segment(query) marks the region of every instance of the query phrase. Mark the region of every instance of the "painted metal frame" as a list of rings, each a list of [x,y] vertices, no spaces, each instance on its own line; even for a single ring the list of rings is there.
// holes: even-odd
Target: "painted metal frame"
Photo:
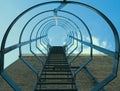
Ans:
[[[103,18],[110,27],[114,35],[115,43],[115,51],[112,51],[98,46],[93,44],[92,41],[92,34],[91,36],[90,31],[87,26],[78,16],[73,14],[73,13],[66,11],[64,11],[76,17],[81,21],[82,21],[84,25],[87,29],[90,37],[90,43],[89,43],[78,38],[73,35],[70,34],[69,36],[70,38],[68,39],[75,41],[75,40],[79,42],[83,45],[89,46],[91,49],[90,55],[90,59],[88,60],[81,66],[75,71],[74,76],[76,76],[78,72],[79,72],[83,69],[81,68],[85,68],[89,74],[93,77],[97,84],[91,91],[97,91],[101,89],[104,91],[102,88],[115,78],[117,75],[119,61],[120,45],[119,47],[120,43],[118,33],[115,27],[109,19],[101,12],[95,8],[89,5],[79,2],[72,1],[68,1],[64,0],[65,1],[55,1],[47,2],[39,4],[36,5],[29,8],[16,17],[7,29],[3,38],[1,46],[0,55],[0,74],[14,90],[18,91],[22,91],[21,90],[16,84],[8,75],[4,70],[4,55],[9,52],[17,48],[19,48],[20,52],[20,59],[21,57],[21,47],[30,43],[30,44],[35,41],[36,43],[38,39],[39,40],[40,40],[46,36],[46,35],[41,34],[40,37],[36,37],[35,39],[31,39],[32,33],[31,31],[31,33],[30,40],[22,42],[20,40],[19,43],[6,48],[5,47],[6,41],[9,33],[16,22],[24,15],[28,12],[38,7],[48,4],[56,4],[60,3],[61,5],[56,8],[55,11],[57,12],[61,11],[62,7],[63,9],[65,5],[70,4],[79,5],[87,8],[93,11]],[[101,82],[98,82],[97,78],[94,76],[92,72],[88,69],[86,65],[92,60],[92,49],[95,49],[110,56],[114,58],[114,62],[113,69],[112,73]],[[27,62],[25,59],[24,61],[29,67],[30,68],[36,73],[37,73],[36,69],[34,69],[30,64],[25,62]],[[47,39],[42,43],[46,44],[48,42]],[[25,26],[27,26],[27,22],[23,29],[24,31]],[[70,41],[71,42],[66,42],[69,44],[73,43]],[[70,64],[74,61],[73,60],[69,62],[71,63]],[[20,36],[22,37],[22,33]],[[32,51],[30,47],[31,53]],[[29,19],[28,23],[30,21]],[[34,17],[36,17],[35,15]]]

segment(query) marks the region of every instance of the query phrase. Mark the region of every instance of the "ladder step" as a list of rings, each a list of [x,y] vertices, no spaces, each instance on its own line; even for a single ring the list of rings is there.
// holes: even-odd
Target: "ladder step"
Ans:
[[[64,62],[47,62],[46,65],[54,65],[52,64],[57,65],[55,64],[64,65],[62,64],[68,65],[68,63]]]
[[[51,67],[54,68],[60,68],[65,69],[70,67],[67,65],[55,65],[51,64],[53,65],[46,65],[45,68]]]
[[[66,61],[63,57],[63,59],[56,58],[58,59],[48,59],[47,63],[48,62],[66,62]]]
[[[62,84],[62,82],[71,84],[71,85],[75,84],[73,83],[73,79],[49,79],[45,78],[47,79],[39,79],[41,83],[44,82],[54,84],[58,85],[55,83]],[[39,84],[39,83],[38,82],[38,84]],[[66,85],[67,85],[67,84],[66,83]]]
[[[65,58],[59,59],[60,58],[52,59],[54,58],[50,59],[48,57],[48,59],[47,63],[48,61],[53,62],[51,61],[56,62],[54,61],[59,62],[66,62]]]
[[[47,62],[67,62],[66,60],[60,59],[62,60],[58,59],[54,59],[56,60],[50,59],[49,58]]]
[[[65,51],[65,47],[63,46],[64,47],[58,46],[54,46],[56,47],[50,47],[49,51],[50,49],[50,51],[48,55],[48,57],[45,63],[45,65],[44,65],[39,77],[38,77],[35,88],[34,87],[34,91],[77,91],[77,89],[76,85],[75,80],[71,71],[71,69],[66,58]]]
[[[56,79],[54,80],[59,79],[71,79],[72,80],[74,78],[70,77],[63,77],[65,78],[61,77],[55,77],[57,78],[53,77],[42,77],[39,79]]]
[[[48,70],[54,70],[52,71],[57,70],[70,70],[68,66],[55,66],[51,65],[53,66],[45,66],[45,68],[43,69]]]
[[[67,67],[69,67],[68,64],[47,64],[44,66],[53,66],[57,67],[55,66],[60,67],[64,67],[62,66]]]
[[[77,91],[77,89],[41,89],[39,90],[33,90],[36,91]]]
[[[43,73],[44,72],[71,72],[71,70],[67,69],[69,70],[63,69],[57,69],[53,70],[49,69],[44,69]]]
[[[61,72],[63,73],[58,72],[60,73],[56,72],[58,73],[54,72],[55,73],[51,72],[53,73],[49,72],[50,73],[46,72],[45,74],[45,72],[40,75],[71,75],[72,77],[72,73],[67,73]]]
[[[43,85],[72,85],[76,83],[72,82],[65,82],[61,81],[63,82],[39,82],[36,84],[40,85],[38,84]]]

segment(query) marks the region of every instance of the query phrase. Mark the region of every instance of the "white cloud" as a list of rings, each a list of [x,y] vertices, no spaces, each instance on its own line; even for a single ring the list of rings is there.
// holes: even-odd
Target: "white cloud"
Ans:
[[[93,44],[94,44],[103,48],[106,48],[107,44],[107,41],[105,41],[99,42],[101,41],[97,38],[93,36],[92,38],[93,40]],[[90,47],[86,47],[86,49],[84,46],[83,54],[87,54],[90,53]],[[96,54],[102,54],[102,53],[94,49],[93,48],[93,53]],[[89,41],[89,37],[85,37],[85,39],[84,37],[85,41]]]
[[[93,45],[94,44],[99,46],[100,44],[99,39],[95,37],[92,37],[93,41]]]
[[[103,49],[104,48],[107,46],[107,42],[105,41],[103,41],[101,45],[102,45]]]
[[[101,47],[106,48],[107,44],[107,41],[104,41],[100,42],[100,40],[98,38],[94,37],[92,37],[93,41],[93,44],[97,45]]]
[[[83,40],[88,41],[90,41],[90,38],[85,36],[83,36]]]
[[[83,49],[83,53],[81,54],[89,54],[90,52],[90,47],[87,47]]]
[[[92,38],[93,42],[93,44],[99,46],[103,48],[106,48],[107,46],[107,41],[102,41],[102,42],[97,38],[93,36]],[[89,54],[90,52],[90,47],[84,45],[83,51],[82,54]],[[87,42],[91,41],[90,40],[90,38],[88,37],[84,37],[83,35],[83,40]],[[102,54],[102,53],[94,49],[93,50],[93,54]],[[74,43],[74,44],[71,49],[71,50],[75,48],[76,47],[76,43]],[[74,54],[75,53],[78,53],[79,51],[80,50],[75,50]]]
[[[93,44],[99,46],[103,48],[106,48],[107,46],[107,41],[102,41],[96,37],[93,36],[92,38],[93,42]],[[90,47],[85,45],[84,46],[82,54],[89,54],[90,52]],[[77,46],[77,42],[75,41],[73,46],[70,48],[68,52],[70,52]],[[83,40],[87,42],[90,42],[90,38],[88,37],[84,37],[83,35]],[[96,54],[102,54],[102,53],[94,49],[93,48],[93,53]],[[81,47],[77,48],[78,49],[73,52],[75,53],[80,53],[78,52],[82,49],[79,48]],[[41,45],[40,48],[41,50],[45,50]],[[51,38],[50,40],[52,40]],[[63,43],[65,43],[64,41]],[[79,45],[80,46],[80,43]]]

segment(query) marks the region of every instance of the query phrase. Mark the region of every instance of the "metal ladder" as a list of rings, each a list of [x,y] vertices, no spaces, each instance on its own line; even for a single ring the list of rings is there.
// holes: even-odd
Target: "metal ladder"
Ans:
[[[71,69],[66,58],[64,47],[58,46],[53,46],[55,47],[51,47],[50,50],[48,57],[42,70],[39,75],[37,80],[36,83],[34,91],[78,91],[76,86],[75,79],[73,76]]]

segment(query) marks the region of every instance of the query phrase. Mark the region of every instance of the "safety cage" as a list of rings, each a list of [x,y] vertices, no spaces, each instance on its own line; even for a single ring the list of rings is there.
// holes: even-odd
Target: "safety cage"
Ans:
[[[85,70],[93,80],[94,86],[89,91],[100,91],[98,90],[106,91],[104,87],[110,82],[117,76],[119,60],[119,54],[120,46],[118,32],[113,24],[102,12],[95,8],[91,6],[84,3],[75,1],[64,0],[62,1],[53,1],[41,3],[33,6],[27,9],[17,16],[11,23],[7,29],[4,36],[1,44],[0,55],[0,74],[3,79],[16,91],[23,91],[12,79],[5,70],[5,65],[6,61],[5,60],[7,55],[13,55],[15,52],[19,58],[24,63],[34,72],[37,78],[35,82],[35,86],[32,91],[77,91],[81,89],[78,85],[78,81],[79,77],[78,74],[81,74],[82,70]],[[99,63],[110,62],[107,66],[111,65],[111,68],[107,75],[103,79],[99,79],[99,75],[94,75],[94,70],[97,69],[97,66],[91,70],[90,68],[90,64],[94,64],[93,62],[99,60],[94,59],[95,52],[101,53],[99,55],[104,55],[110,57],[110,60],[99,61]],[[96,38],[100,39],[99,32],[102,35],[109,33],[111,36],[105,36],[105,39],[109,39],[115,43],[109,42],[108,45],[112,45],[114,48],[112,49],[108,46],[106,47],[98,45],[94,40]],[[23,55],[27,53],[33,55],[39,62],[42,65],[40,70],[36,69]],[[60,37],[62,35],[58,34],[49,34],[54,30],[60,30],[62,34],[63,32],[65,37]],[[87,58],[83,61],[77,59],[85,53],[87,48]],[[50,39],[54,35],[60,35],[59,38]],[[61,44],[55,45],[50,42],[58,42],[63,43]],[[41,58],[39,54],[45,57],[45,59]],[[102,71],[108,70],[101,67]],[[103,27],[99,26],[102,21]],[[16,37],[11,37],[14,33]],[[105,74],[99,73],[103,76]],[[92,20],[94,16],[95,20]],[[9,60],[13,62],[15,60]],[[62,39],[61,42],[59,39]]]

